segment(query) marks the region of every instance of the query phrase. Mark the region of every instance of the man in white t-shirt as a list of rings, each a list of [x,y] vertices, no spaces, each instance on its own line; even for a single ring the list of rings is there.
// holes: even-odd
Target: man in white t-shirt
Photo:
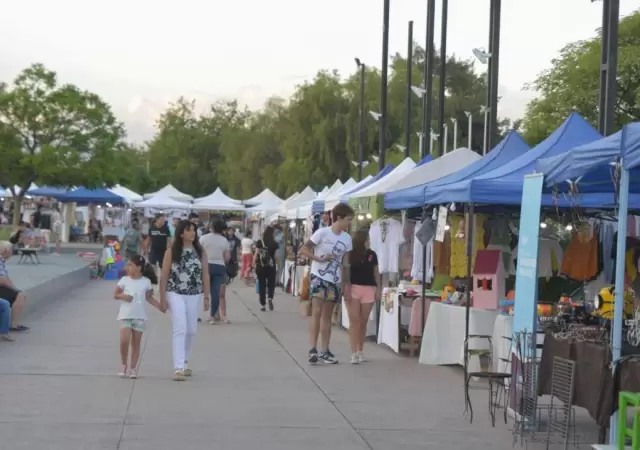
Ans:
[[[309,362],[313,364],[319,361],[329,364],[336,364],[338,361],[329,349],[332,315],[335,304],[340,302],[341,292],[347,298],[350,294],[350,274],[349,253],[352,249],[352,241],[348,231],[355,212],[346,204],[338,204],[332,211],[333,222],[331,227],[322,228],[315,232],[307,243],[302,247],[302,254],[311,260],[310,291],[312,306],[312,314],[310,320],[310,341]],[[321,338],[320,353],[316,348],[319,334]]]

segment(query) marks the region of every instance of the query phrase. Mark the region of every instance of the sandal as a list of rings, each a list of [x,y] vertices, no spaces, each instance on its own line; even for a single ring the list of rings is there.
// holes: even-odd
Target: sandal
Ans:
[[[0,341],[13,342],[16,340],[10,335],[8,334],[2,334],[4,335],[0,335]]]
[[[176,370],[172,378],[173,381],[185,381],[185,375],[183,370]]]
[[[29,327],[22,325],[18,325],[10,328],[10,331],[17,332],[27,332],[31,329]]]

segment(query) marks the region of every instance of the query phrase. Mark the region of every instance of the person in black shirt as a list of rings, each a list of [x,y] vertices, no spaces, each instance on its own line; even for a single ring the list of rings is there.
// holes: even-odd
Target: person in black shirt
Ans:
[[[149,251],[149,262],[154,268],[157,264],[161,269],[162,267],[164,255],[167,249],[171,244],[171,234],[168,226],[165,221],[164,217],[161,215],[157,215],[152,225],[149,229],[150,246]]]
[[[350,253],[351,290],[350,297],[345,299],[349,318],[349,337],[352,353],[350,363],[357,364],[364,361],[363,348],[368,320],[371,313],[374,302],[379,302],[381,295],[381,283],[377,255],[374,251],[369,248],[369,231],[359,230],[352,237],[353,249]]]
[[[254,263],[258,285],[259,300],[261,307],[261,311],[265,311],[266,301],[268,299],[269,310],[273,311],[274,307],[273,303],[273,299],[275,292],[276,264],[275,255],[279,248],[279,246],[274,237],[274,227],[268,226],[264,231],[262,239],[256,242],[255,247]]]

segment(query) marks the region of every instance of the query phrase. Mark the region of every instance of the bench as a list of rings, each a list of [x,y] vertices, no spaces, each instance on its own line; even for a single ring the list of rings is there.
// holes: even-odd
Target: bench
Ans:
[[[18,248],[18,252],[20,256],[17,264],[21,264],[22,260],[29,260],[33,264],[40,264],[39,260],[38,255],[40,248]]]

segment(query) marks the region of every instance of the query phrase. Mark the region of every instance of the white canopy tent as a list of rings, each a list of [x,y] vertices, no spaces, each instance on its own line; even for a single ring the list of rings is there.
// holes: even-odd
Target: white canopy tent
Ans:
[[[223,193],[221,189],[217,188],[213,193],[206,197],[197,199],[192,206],[192,209],[199,211],[243,211],[246,209],[244,205],[242,205],[240,201],[232,199]]]
[[[7,187],[4,191],[3,197],[12,197],[13,195],[10,188]],[[27,191],[38,189],[38,187],[35,183],[31,183]],[[13,188],[16,194],[20,194],[21,190],[22,189],[18,186],[16,185],[15,184]]]
[[[291,203],[286,205],[286,210],[283,211],[281,215],[285,216],[288,219],[293,219],[300,218],[298,211],[301,207],[303,207],[308,203],[312,203],[313,200],[317,198],[318,194],[311,188],[308,185]]]
[[[191,195],[184,193],[180,191],[170,184],[169,184],[159,190],[153,193],[148,193],[144,194],[144,199],[149,199],[158,196],[166,197],[170,198],[179,202],[186,202],[194,200]]]
[[[137,208],[144,208],[167,209],[184,209],[186,210],[191,208],[191,204],[187,202],[181,202],[174,199],[168,196],[164,195],[158,195],[151,198],[147,199],[143,201],[137,202],[133,205]]]
[[[416,165],[412,159],[407,157],[387,175],[363,189],[348,197],[353,198],[359,198],[373,196],[385,192],[391,186],[392,186],[405,177]]]
[[[120,196],[120,197],[124,198],[127,203],[132,204],[136,202],[142,201],[144,198],[140,195],[129,189],[120,185],[117,185],[112,188],[108,189],[113,193]]]
[[[380,193],[388,193],[424,184],[444,177],[460,170],[472,163],[482,158],[482,156],[475,152],[466,148],[460,148],[427,163],[415,167],[391,185],[384,186]]]
[[[286,218],[289,219],[299,219],[308,217],[313,214],[313,206],[315,202],[320,201],[324,202],[324,200],[327,196],[340,190],[343,186],[342,182],[338,178],[333,184],[330,188],[326,188],[318,195],[313,199],[304,203],[299,205],[295,210],[291,209],[287,211]],[[349,181],[355,183],[351,178]]]
[[[244,204],[251,205],[269,204],[282,203],[283,199],[274,194],[269,188],[265,188],[261,193],[243,202]]]
[[[327,211],[332,210],[335,206],[341,202],[341,197],[346,194],[369,182],[373,176],[370,175],[365,178],[359,182],[355,182],[351,179],[346,182],[337,192],[327,195],[325,199],[325,205],[324,209]],[[353,181],[353,185],[349,182]]]

